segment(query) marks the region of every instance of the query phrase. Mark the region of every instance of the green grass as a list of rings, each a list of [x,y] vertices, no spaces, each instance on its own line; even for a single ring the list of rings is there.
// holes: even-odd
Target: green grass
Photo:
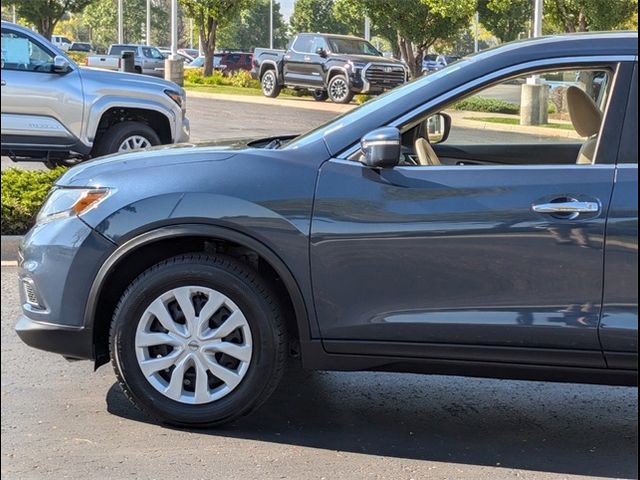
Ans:
[[[465,120],[481,121],[493,123],[513,125],[520,125],[520,121],[518,118],[500,117],[464,117]],[[539,125],[540,127],[557,129],[574,131],[572,124],[550,123],[547,124]]]

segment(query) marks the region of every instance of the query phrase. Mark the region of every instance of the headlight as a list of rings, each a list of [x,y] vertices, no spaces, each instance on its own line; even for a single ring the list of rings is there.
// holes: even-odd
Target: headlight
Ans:
[[[184,111],[186,110],[186,97],[184,97],[181,93],[171,90],[164,90],[165,94],[168,96]]]
[[[95,207],[109,195],[111,190],[107,188],[73,188],[55,187],[50,193],[38,214],[36,220],[37,224],[46,223],[57,219],[66,218],[79,215]]]

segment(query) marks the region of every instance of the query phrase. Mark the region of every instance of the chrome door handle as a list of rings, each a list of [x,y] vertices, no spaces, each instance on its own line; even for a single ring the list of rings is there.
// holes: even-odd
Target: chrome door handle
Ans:
[[[572,198],[568,198],[561,201],[537,204],[532,205],[532,210],[537,213],[566,215],[566,218],[573,219],[584,213],[598,213],[600,210],[600,203],[593,201],[579,201]]]
[[[308,62],[309,61],[311,61],[311,57],[310,56],[306,56],[305,55],[304,60]]]

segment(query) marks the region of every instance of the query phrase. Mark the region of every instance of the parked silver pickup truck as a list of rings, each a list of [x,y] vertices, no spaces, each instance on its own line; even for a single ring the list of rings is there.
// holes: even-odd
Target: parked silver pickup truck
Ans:
[[[186,116],[186,99],[184,90],[172,82],[146,76],[78,67],[61,51],[35,32],[4,21],[2,25],[1,135],[2,153],[14,160],[31,160],[44,161],[48,167],[72,164],[87,158],[116,152],[186,141],[189,137],[189,122]]]
[[[162,77],[164,67],[165,57],[157,48],[144,45],[126,44],[114,44],[109,47],[108,55],[92,55],[87,57],[85,61],[85,65],[91,67],[113,70],[119,70],[121,65],[123,51],[134,51],[135,72]]]

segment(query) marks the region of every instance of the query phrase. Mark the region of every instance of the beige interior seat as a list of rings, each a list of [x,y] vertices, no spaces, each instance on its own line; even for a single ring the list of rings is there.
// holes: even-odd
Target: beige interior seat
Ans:
[[[437,155],[428,141],[424,138],[421,137],[416,140],[414,145],[420,166],[435,166],[442,165]]]
[[[580,136],[588,137],[580,149],[576,162],[578,164],[593,164],[598,135],[602,124],[602,113],[596,104],[584,91],[579,88],[574,86],[569,86],[566,91],[567,105],[571,121],[576,131]]]

